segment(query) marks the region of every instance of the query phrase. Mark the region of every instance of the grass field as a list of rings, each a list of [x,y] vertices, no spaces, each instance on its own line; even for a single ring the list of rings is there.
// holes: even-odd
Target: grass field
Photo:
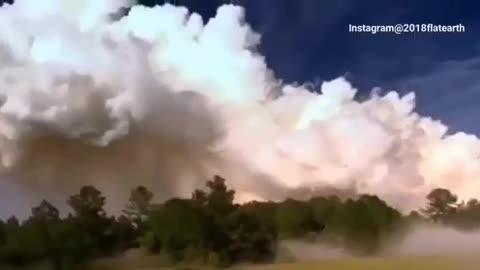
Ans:
[[[422,258],[383,258],[361,259],[328,260],[321,262],[309,263],[282,264],[263,266],[242,267],[243,270],[418,270],[476,270],[480,269],[480,258],[460,258],[432,257],[424,257]]]
[[[480,256],[477,258],[469,257],[420,257],[416,258],[412,257],[398,258],[382,258],[360,259],[337,259],[325,260],[320,262],[281,264],[277,264],[258,266],[237,266],[227,270],[480,270]],[[117,264],[117,265],[104,266],[90,268],[97,270],[214,270],[210,268],[194,267],[157,267],[149,266],[139,267],[128,265]],[[0,266],[1,270],[52,270],[50,266],[43,266],[20,268],[4,268]]]

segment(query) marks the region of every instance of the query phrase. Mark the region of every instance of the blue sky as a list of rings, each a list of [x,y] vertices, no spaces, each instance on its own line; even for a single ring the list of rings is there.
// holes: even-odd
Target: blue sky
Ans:
[[[452,0],[422,1],[411,0],[393,1],[369,0],[235,0],[237,4],[245,6],[247,19],[254,29],[262,34],[262,44],[260,50],[277,76],[289,82],[298,81],[327,80],[346,74],[363,95],[367,95],[373,87],[378,86],[386,90],[393,89],[403,92],[414,90],[418,98],[418,111],[423,114],[438,118],[450,126],[452,130],[480,134],[480,126],[475,119],[480,113],[480,17],[476,14],[480,11],[480,2]],[[356,34],[348,32],[348,24],[396,24],[399,23],[464,24],[466,33],[421,33],[397,35],[393,34]],[[180,3],[201,14],[206,18],[214,16],[217,5],[231,1],[213,0],[176,0]],[[143,0],[144,5],[152,5],[155,0]],[[158,4],[164,0],[157,0]]]

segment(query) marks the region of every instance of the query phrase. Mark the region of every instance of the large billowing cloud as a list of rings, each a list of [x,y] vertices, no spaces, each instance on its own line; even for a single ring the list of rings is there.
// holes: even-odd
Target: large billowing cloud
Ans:
[[[35,0],[21,0],[0,9],[0,148],[2,182],[16,185],[32,202],[42,197],[62,199],[82,185],[94,183],[106,193],[116,209],[134,185],[147,185],[161,196],[186,195],[215,173],[223,174],[238,191],[240,199],[280,199],[286,196],[308,195],[327,190],[373,193],[404,209],[417,207],[432,187],[446,187],[465,197],[478,195],[480,141],[474,136],[461,133],[447,136],[447,127],[437,121],[417,115],[414,111],[414,94],[400,96],[396,93],[376,94],[361,102],[354,100],[356,90],[343,78],[323,83],[318,95],[305,86],[285,85],[268,68],[263,58],[255,49],[261,39],[244,21],[242,8],[230,5],[219,7],[216,17],[205,23],[198,14],[192,14],[185,8],[168,5],[154,7],[132,6],[128,15],[118,20],[111,19],[120,7],[131,7],[130,1],[109,1]]]

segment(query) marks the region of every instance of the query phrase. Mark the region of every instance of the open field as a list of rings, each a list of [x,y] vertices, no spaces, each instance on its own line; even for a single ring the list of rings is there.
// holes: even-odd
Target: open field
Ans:
[[[392,258],[375,258],[361,259],[355,258],[333,259],[329,259],[319,262],[290,263],[252,266],[236,266],[226,270],[418,270],[476,270],[480,269],[480,256],[476,258],[472,257],[414,257]],[[91,270],[213,270],[213,268],[197,267],[192,266],[160,267],[149,266],[137,267],[131,265],[115,264],[110,264],[109,266],[105,265],[88,268]],[[50,266],[45,265],[41,266],[20,268],[4,268],[7,270],[52,270]],[[0,265],[0,269],[4,269]]]
[[[260,266],[246,267],[241,269],[248,270],[358,270],[417,270],[469,270],[480,269],[480,258],[467,258],[433,257],[424,257],[422,258],[382,258],[360,259],[327,260],[322,262],[310,263],[281,264],[265,266]]]

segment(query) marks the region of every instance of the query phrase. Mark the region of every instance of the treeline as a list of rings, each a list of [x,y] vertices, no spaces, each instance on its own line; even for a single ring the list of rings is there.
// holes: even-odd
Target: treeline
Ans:
[[[424,222],[428,222],[450,227],[465,231],[472,231],[480,229],[480,202],[476,199],[471,199],[467,201],[459,201],[457,196],[447,189],[438,188],[430,192],[427,197],[427,205],[425,208],[412,212],[408,217],[411,221]]]
[[[123,254],[130,249],[142,249],[153,255],[164,258],[170,264],[190,264],[223,267],[239,263],[260,263],[273,261],[277,255],[279,241],[290,240],[321,241],[340,246],[358,254],[374,254],[402,233],[413,222],[435,222],[467,229],[474,229],[480,226],[480,205],[478,201],[472,200],[467,203],[457,203],[457,198],[447,190],[437,189],[428,195],[429,205],[419,212],[413,212],[408,216],[404,216],[376,196],[362,195],[357,198],[343,201],[335,196],[313,198],[305,202],[289,199],[279,203],[271,202],[252,202],[240,205],[234,203],[235,192],[227,187],[223,178],[218,176],[207,182],[205,190],[196,190],[189,199],[174,198],[161,204],[152,204],[154,194],[142,186],[134,189],[122,215],[117,217],[110,216],[103,210],[107,199],[93,186],[82,187],[78,194],[71,195],[67,202],[72,211],[67,217],[62,217],[57,209],[45,200],[32,209],[32,215],[21,223],[14,217],[0,223],[0,266],[17,267],[39,263],[48,263],[52,269],[87,269],[90,262]]]

